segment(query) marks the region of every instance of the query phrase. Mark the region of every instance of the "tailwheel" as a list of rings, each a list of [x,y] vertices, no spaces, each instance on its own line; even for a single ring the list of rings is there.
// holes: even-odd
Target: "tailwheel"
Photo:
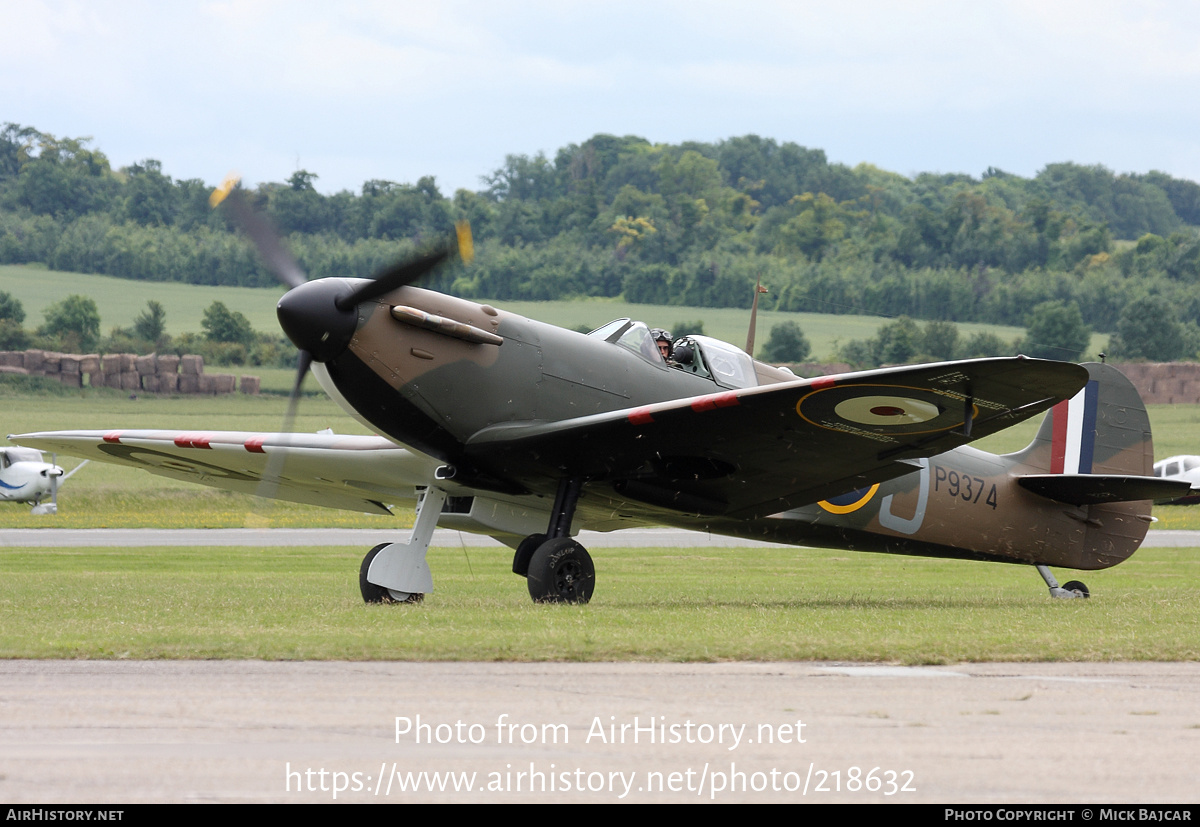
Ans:
[[[568,537],[560,537],[545,541],[537,548],[529,562],[527,576],[529,593],[535,602],[556,603],[588,603],[593,592],[595,581],[595,569],[590,555],[582,545]]]
[[[371,564],[380,551],[390,544],[384,543],[378,545],[367,553],[360,567],[360,591],[365,602],[369,604],[414,603],[419,603],[423,601],[424,593],[412,593],[399,591],[376,585],[368,581],[367,576]]]
[[[1035,567],[1045,582],[1052,597],[1059,599],[1087,598],[1091,595],[1086,585],[1080,581],[1070,581],[1060,587],[1056,579],[1046,565],[1039,564]]]

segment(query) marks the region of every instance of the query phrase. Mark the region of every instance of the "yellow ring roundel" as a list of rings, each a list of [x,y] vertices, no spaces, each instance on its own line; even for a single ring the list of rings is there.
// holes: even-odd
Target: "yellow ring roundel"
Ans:
[[[827,512],[835,514],[847,514],[858,510],[870,501],[880,487],[877,483],[866,489],[860,489],[826,500],[819,501],[818,505]]]
[[[896,438],[947,431],[962,425],[964,418],[962,398],[945,392],[927,388],[880,384],[862,384],[840,385],[833,384],[815,388],[800,398],[796,404],[797,414],[807,422],[822,429],[846,432],[866,432]],[[978,406],[974,406],[973,416],[978,416]]]

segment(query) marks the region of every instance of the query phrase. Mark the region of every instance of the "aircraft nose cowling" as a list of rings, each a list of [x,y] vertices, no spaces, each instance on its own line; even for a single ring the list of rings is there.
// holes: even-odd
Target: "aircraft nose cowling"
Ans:
[[[356,329],[358,316],[356,308],[339,309],[336,303],[339,297],[349,295],[352,288],[341,280],[323,279],[303,284],[289,291],[278,302],[277,313],[281,327],[290,340],[299,348],[310,353],[315,361],[325,362],[335,358],[346,349]]]

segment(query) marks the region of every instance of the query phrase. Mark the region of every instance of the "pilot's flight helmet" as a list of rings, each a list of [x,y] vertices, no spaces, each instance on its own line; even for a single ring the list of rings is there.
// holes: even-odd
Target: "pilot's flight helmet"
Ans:
[[[652,338],[657,345],[665,342],[666,346],[666,351],[663,358],[670,359],[672,355],[672,337],[670,331],[660,328],[653,328],[650,332]]]

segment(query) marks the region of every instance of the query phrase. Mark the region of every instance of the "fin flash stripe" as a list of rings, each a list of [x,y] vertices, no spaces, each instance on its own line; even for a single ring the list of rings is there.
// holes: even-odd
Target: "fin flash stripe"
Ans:
[[[1087,474],[1092,472],[1096,431],[1098,400],[1098,381],[1093,379],[1071,399],[1060,403],[1053,408],[1053,427],[1051,453],[1051,474]]]

